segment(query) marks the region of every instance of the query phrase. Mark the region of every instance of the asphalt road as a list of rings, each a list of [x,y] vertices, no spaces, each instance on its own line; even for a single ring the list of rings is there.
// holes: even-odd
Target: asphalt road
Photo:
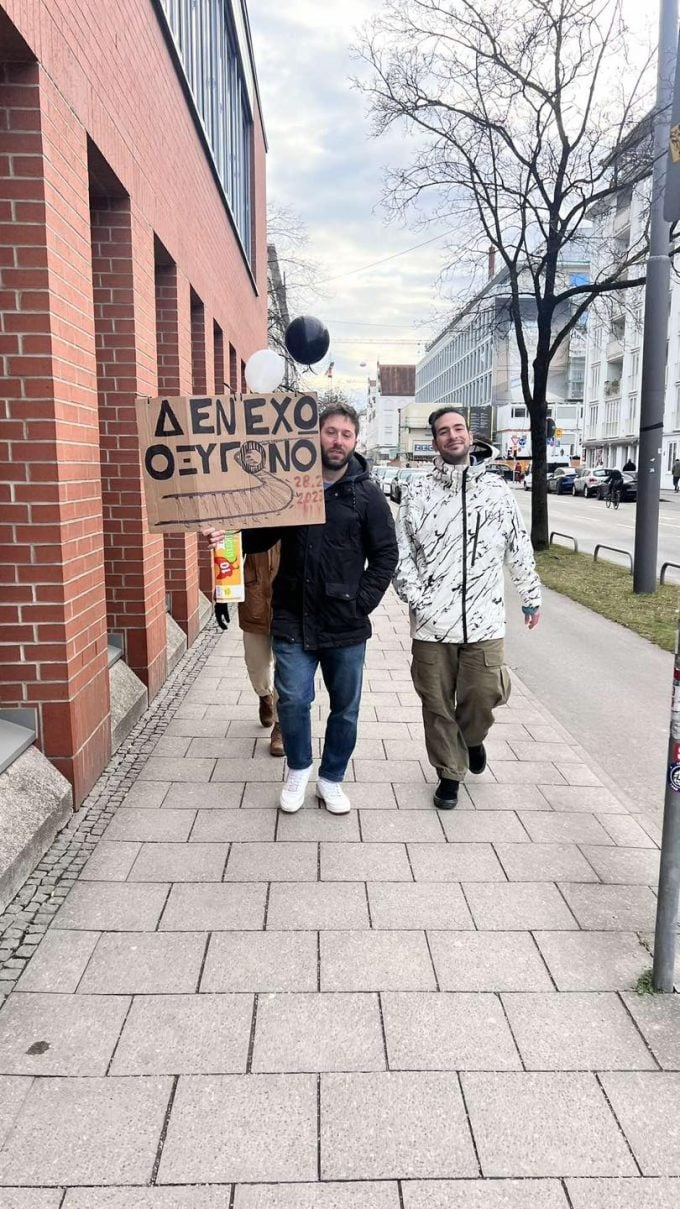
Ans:
[[[626,550],[633,554],[634,546],[636,503],[622,503],[618,510],[608,509],[603,501],[593,498],[586,500],[580,496],[550,494],[549,499],[549,526],[551,531],[558,530],[573,536],[578,540],[580,551],[592,554],[596,544],[603,543]],[[680,563],[680,495],[677,499],[663,500],[660,504],[659,521],[658,570],[665,561]],[[515,495],[528,526],[530,526],[531,508],[531,493],[516,489]],[[602,556],[627,566],[627,560],[606,550]],[[680,582],[680,571],[668,572],[667,582]]]

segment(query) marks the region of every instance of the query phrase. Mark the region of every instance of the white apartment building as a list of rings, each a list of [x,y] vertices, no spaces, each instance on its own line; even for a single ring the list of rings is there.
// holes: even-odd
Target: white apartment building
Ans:
[[[584,435],[585,463],[622,467],[630,458],[637,466],[640,418],[640,398],[644,305],[644,289],[632,288],[600,302],[591,309],[587,341]],[[666,387],[662,449],[662,488],[672,487],[671,469],[674,461],[680,454],[680,284],[672,275],[669,294]],[[621,188],[607,209],[595,215],[595,246],[608,247],[611,240],[618,244],[621,253],[637,245],[645,223],[648,206],[648,190],[643,186]]]
[[[491,437],[503,456],[529,460],[531,456],[530,422],[521,387],[519,353],[508,314],[509,289],[507,268],[492,276],[485,286],[431,344],[416,368],[416,403],[428,403],[433,408],[450,403],[466,414],[469,426],[476,435]],[[585,349],[584,330],[578,327],[563,345],[551,368],[548,393],[549,413],[556,426],[555,438],[548,443],[548,458],[550,462],[565,463],[580,456]],[[588,260],[584,248],[576,248],[561,262],[565,284],[573,284],[588,273]],[[527,282],[524,326],[531,351],[534,305]]]
[[[415,379],[415,365],[385,365],[378,363],[376,380],[369,379],[366,415],[366,454],[373,463],[397,459],[400,452],[400,412],[414,401]]]

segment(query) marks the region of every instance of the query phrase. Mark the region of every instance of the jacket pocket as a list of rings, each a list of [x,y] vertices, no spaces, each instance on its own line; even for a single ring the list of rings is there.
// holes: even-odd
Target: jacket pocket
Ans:
[[[327,621],[332,628],[340,630],[353,628],[357,620],[357,613],[356,600],[357,588],[349,584],[335,581],[325,583],[326,613]]]

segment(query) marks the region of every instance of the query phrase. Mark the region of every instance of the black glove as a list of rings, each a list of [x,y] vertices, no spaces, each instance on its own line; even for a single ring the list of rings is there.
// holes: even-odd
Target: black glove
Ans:
[[[214,612],[216,621],[220,629],[226,631],[228,628],[230,617],[228,604],[220,602],[214,602]]]

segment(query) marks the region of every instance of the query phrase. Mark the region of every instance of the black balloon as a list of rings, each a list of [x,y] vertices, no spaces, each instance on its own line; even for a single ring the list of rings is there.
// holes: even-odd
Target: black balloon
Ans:
[[[294,319],[288,326],[285,333],[285,345],[293,360],[305,366],[310,366],[322,360],[328,351],[330,344],[330,338],[328,330],[320,320],[312,316],[301,316]]]

